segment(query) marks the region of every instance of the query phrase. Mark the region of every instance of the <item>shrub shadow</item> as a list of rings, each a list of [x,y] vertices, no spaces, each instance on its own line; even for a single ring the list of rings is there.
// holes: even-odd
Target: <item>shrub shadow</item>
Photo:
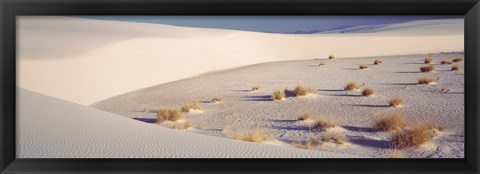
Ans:
[[[260,96],[248,96],[244,98],[248,101],[272,101],[272,96],[270,95],[264,95]]]
[[[363,127],[349,126],[341,126],[345,129],[350,130],[348,131],[361,132],[380,132],[380,131],[374,128],[367,127]]]
[[[147,123],[156,123],[157,121],[157,119],[153,118],[132,118],[135,120]]]
[[[349,137],[349,142],[353,144],[361,145],[362,146],[366,146],[383,149],[390,149],[390,141],[385,140],[381,140],[367,139],[362,137],[358,137],[354,136],[356,137]]]

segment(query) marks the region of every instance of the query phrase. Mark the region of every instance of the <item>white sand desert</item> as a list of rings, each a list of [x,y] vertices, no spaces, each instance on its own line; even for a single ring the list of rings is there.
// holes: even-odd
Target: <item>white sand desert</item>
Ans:
[[[94,20],[69,17],[21,17],[19,24],[18,84],[19,90],[17,156],[23,158],[46,158],[50,157],[73,158],[113,158],[117,157],[132,158],[209,157],[254,158],[343,158],[356,157],[379,158],[390,157],[393,151],[389,145],[392,133],[374,129],[374,120],[382,115],[400,113],[407,122],[406,130],[419,123],[430,121],[447,128],[444,130],[433,129],[432,139],[418,147],[398,150],[405,158],[464,158],[464,83],[463,62],[453,62],[460,67],[460,71],[451,71],[452,65],[440,64],[442,60],[452,60],[463,55],[463,20],[454,19],[419,21],[383,26],[359,27],[328,33],[301,35],[273,34],[217,29],[190,28],[153,24]],[[171,123],[154,124],[158,109],[179,108],[186,102],[200,102],[202,111],[182,113],[193,128],[184,130],[170,129]],[[277,139],[260,144],[231,140],[229,135],[241,130],[250,130],[261,128]],[[287,97],[281,101],[271,101],[272,91],[294,88],[298,85],[313,88],[317,94],[301,97]],[[293,143],[316,139],[331,133],[344,137],[347,143],[339,144],[325,142],[308,150],[293,148]],[[308,129],[313,122],[297,121],[297,117],[304,112],[311,113],[312,119],[331,118],[336,122],[337,127],[323,131]],[[424,73],[420,72],[428,53],[432,56],[436,71]],[[389,107],[389,100],[396,96],[403,100],[402,108]],[[360,86],[358,91],[347,91],[343,88],[349,82],[355,82]],[[439,80],[431,84],[418,84],[418,79],[425,76]],[[362,96],[361,91],[365,87],[375,88],[374,96]],[[224,99],[218,103],[210,102],[216,96]],[[373,65],[374,59],[381,59],[383,64]],[[368,69],[358,69],[361,64],[368,64]],[[251,91],[253,85],[261,86],[259,90]],[[326,59],[332,54],[338,58],[331,60]]]

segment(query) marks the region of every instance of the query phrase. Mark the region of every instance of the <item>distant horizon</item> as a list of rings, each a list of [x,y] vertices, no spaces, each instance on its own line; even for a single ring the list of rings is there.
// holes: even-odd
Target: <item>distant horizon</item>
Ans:
[[[76,16],[74,17],[102,20],[134,22],[145,23],[162,24],[186,27],[193,27],[208,28],[225,29],[249,31],[269,33],[298,34],[310,34],[337,29],[343,29],[351,27],[369,25],[377,25],[394,24],[422,20],[445,19],[462,19],[464,16]]]

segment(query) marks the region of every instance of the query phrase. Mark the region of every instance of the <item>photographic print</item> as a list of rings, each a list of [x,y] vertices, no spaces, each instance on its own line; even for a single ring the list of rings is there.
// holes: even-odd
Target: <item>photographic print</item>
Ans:
[[[464,158],[465,127],[464,90],[464,51],[464,16],[17,16],[17,75],[16,158]]]

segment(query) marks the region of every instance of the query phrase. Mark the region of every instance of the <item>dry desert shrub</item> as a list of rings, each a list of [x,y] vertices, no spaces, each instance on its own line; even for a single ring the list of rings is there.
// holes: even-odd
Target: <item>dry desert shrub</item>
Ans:
[[[322,62],[323,63],[319,63],[319,66],[323,66],[326,65],[326,64]]]
[[[389,155],[389,158],[405,158],[405,156],[401,153],[395,150]]]
[[[415,148],[432,139],[432,129],[427,126],[421,125],[414,127],[413,128],[394,133],[391,138],[391,145],[396,148],[401,149],[411,148]]]
[[[416,128],[417,127],[422,127],[429,130],[433,130],[436,129],[440,131],[444,131],[448,128],[446,126],[438,124],[432,121],[428,121],[426,122],[417,124]]]
[[[297,86],[294,90],[295,96],[305,96],[309,94],[316,94],[317,92],[317,90],[313,88],[308,88],[301,86]]]
[[[451,71],[459,71],[460,70],[460,66],[458,65],[453,65],[451,69]]]
[[[344,136],[338,134],[330,133],[325,133],[321,135],[323,136],[322,137],[321,140],[325,142],[333,142],[333,143],[341,145],[341,144],[345,144],[347,142]]]
[[[174,122],[178,120],[183,119],[183,116],[181,112],[177,109],[160,109],[157,113],[157,123],[160,123],[166,121],[174,121]]]
[[[182,112],[190,112],[190,110],[200,110],[201,108],[201,106],[199,102],[186,102],[188,103],[184,103],[184,105],[182,107]]]
[[[337,125],[333,119],[327,118],[329,119],[319,118],[312,126],[311,128],[313,129],[322,130],[320,131],[325,131],[326,129],[336,127]]]
[[[420,67],[420,71],[423,72],[433,72],[435,70],[435,66],[431,65],[427,66]]]
[[[425,77],[421,77],[420,79],[419,77],[418,83],[421,84],[430,84],[435,82],[439,80],[439,78],[433,78]]]
[[[192,128],[193,127],[191,123],[188,121],[184,123],[184,128],[187,129]]]
[[[213,103],[219,103],[223,101],[223,98],[219,97],[214,97],[212,100]]]
[[[447,60],[443,60],[442,59],[441,64],[445,64],[444,65],[446,64],[448,65],[452,64],[452,62]]]
[[[364,64],[362,64],[362,66],[361,64],[359,68],[362,69],[368,69],[368,65]]]
[[[317,141],[312,140],[308,140],[304,142],[299,141],[293,142],[292,146],[296,148],[305,149],[309,150],[313,148],[313,147],[316,143],[315,142]]]
[[[378,59],[376,59],[375,61],[374,59],[374,64],[377,65],[382,64],[382,61]]]
[[[464,61],[464,58],[460,57],[458,58],[456,58],[452,61],[455,62],[460,62]]]
[[[311,120],[311,116],[310,113],[304,113],[300,114],[297,118],[298,121],[306,121]]]
[[[337,58],[333,55],[329,55],[328,59],[334,59]]]
[[[375,92],[373,88],[367,87],[363,89],[365,90],[362,91],[362,95],[365,96],[370,96],[374,94]]]
[[[396,97],[392,98],[389,102],[389,106],[396,107],[398,107],[402,105],[403,103],[403,102],[400,98]]]
[[[431,64],[433,62],[433,58],[430,56],[428,56],[428,57],[424,59],[424,63],[427,64]]]
[[[266,131],[267,130],[259,129],[254,129],[252,130],[248,130],[232,132],[229,136],[231,139],[243,141],[259,143],[262,143],[266,141],[275,140],[275,136],[274,136]]]
[[[384,115],[380,117],[375,120],[374,126],[377,130],[384,131],[392,132],[393,131],[402,130],[405,126],[406,124],[404,119],[403,116],[397,113],[395,113],[391,115]]]
[[[347,83],[347,85],[343,88],[346,90],[354,90],[359,89],[359,86],[354,82],[351,82]]]
[[[284,99],[285,95],[286,94],[282,91],[274,91],[272,96],[272,100],[274,101],[276,100],[280,100]]]
[[[257,91],[261,88],[260,87],[259,85],[255,85],[251,87],[251,90],[253,91]]]

